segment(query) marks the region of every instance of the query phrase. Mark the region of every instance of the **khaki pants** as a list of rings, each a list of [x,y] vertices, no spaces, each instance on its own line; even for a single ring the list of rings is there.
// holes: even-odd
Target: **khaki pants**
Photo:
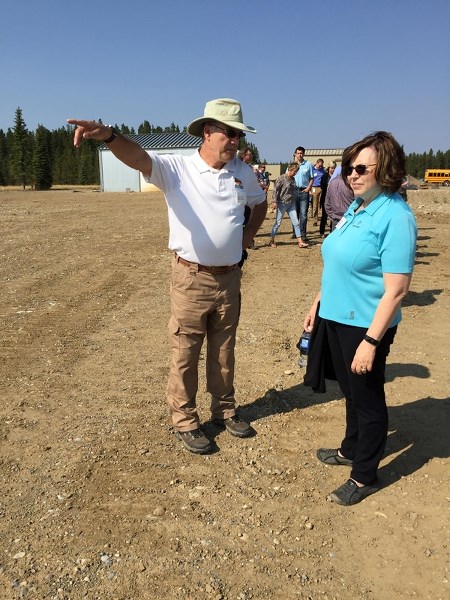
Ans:
[[[312,212],[311,216],[315,223],[317,222],[320,203],[321,189],[320,187],[313,187],[312,190]]]
[[[196,396],[198,389],[198,367],[200,354],[205,336],[207,340],[206,361],[206,372],[207,390],[211,395],[211,418],[225,419],[235,414],[234,382],[235,348],[236,331],[240,313],[240,292],[241,268],[222,274],[213,274],[198,270],[197,265],[187,266],[180,263],[174,257],[172,265],[171,298],[171,316],[169,322],[169,339],[171,350],[171,360],[167,392],[167,399],[174,427],[179,431],[190,431],[199,427],[200,421],[196,406]]]

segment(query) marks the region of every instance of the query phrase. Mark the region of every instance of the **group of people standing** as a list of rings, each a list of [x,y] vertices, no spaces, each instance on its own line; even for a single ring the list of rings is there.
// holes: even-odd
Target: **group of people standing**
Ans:
[[[240,103],[227,97],[206,102],[204,114],[189,124],[187,132],[203,139],[199,149],[191,156],[150,153],[109,125],[94,121],[69,119],[68,123],[76,126],[74,143],[78,148],[84,139],[102,140],[119,160],[142,173],[145,180],[154,184],[165,193],[169,220],[169,248],[173,251],[171,285],[171,314],[168,328],[171,359],[167,392],[167,402],[176,436],[191,453],[204,454],[214,450],[213,441],[203,431],[196,401],[199,363],[203,341],[207,339],[206,364],[207,388],[211,396],[211,422],[238,439],[256,434],[253,427],[239,418],[236,408],[234,381],[236,332],[240,313],[241,259],[265,219],[267,208],[267,192],[253,172],[237,155],[240,140],[248,133],[257,133],[254,128],[244,123]],[[329,496],[332,501],[351,506],[380,489],[377,473],[387,438],[387,412],[384,389],[384,376],[386,359],[401,317],[400,304],[409,287],[413,268],[417,229],[412,211],[397,192],[405,175],[404,151],[390,133],[376,132],[346,149],[342,161],[342,182],[354,193],[354,199],[322,245],[323,271],[321,287],[304,321],[305,330],[313,331],[319,319],[323,321],[337,379],[346,401],[346,432],[340,448],[319,448],[317,458],[326,465],[351,466],[350,478]],[[274,191],[277,207],[276,228],[279,212],[289,212],[300,247],[307,247],[306,226],[310,195],[315,181],[313,168],[304,159],[304,148],[298,147],[285,175],[278,179]],[[329,177],[327,197],[335,180]]]
[[[323,159],[319,157],[314,164],[305,159],[305,148],[300,146],[295,149],[294,160],[288,166],[286,173],[277,178],[274,184],[272,204],[276,212],[275,220],[271,233],[270,247],[276,247],[275,236],[281,224],[284,214],[288,214],[291,220],[293,228],[292,237],[297,239],[299,248],[307,248],[309,244],[307,233],[308,213],[315,227],[319,226],[319,234],[321,238],[325,237],[328,223],[330,223],[330,232],[332,231],[353,199],[353,191],[343,182],[341,174],[341,168],[334,160],[325,169]]]
[[[276,247],[275,238],[281,224],[284,214],[288,214],[292,223],[293,229],[292,237],[297,240],[299,248],[306,248],[310,245],[307,236],[307,223],[310,194],[313,187],[314,177],[313,168],[310,162],[304,159],[305,149],[300,146],[296,148],[293,161],[288,166],[286,172],[279,177],[275,182],[272,197],[272,206],[275,213],[275,221],[271,232],[270,247]]]
[[[328,183],[333,174],[336,167],[336,162],[331,163],[325,170],[323,159],[318,159],[314,166],[304,158],[305,149],[299,146],[295,151],[293,160],[288,166],[285,174],[282,175],[275,181],[269,213],[275,213],[275,221],[271,231],[270,247],[276,247],[275,237],[281,225],[283,217],[287,213],[291,220],[293,228],[293,233],[292,237],[297,239],[299,248],[306,248],[310,245],[307,236],[308,209],[311,205],[311,217],[314,221],[314,225],[318,226],[319,212],[319,207],[321,211],[319,234],[324,237],[328,217],[324,204]],[[253,166],[258,182],[267,197],[270,185],[269,175],[263,162]],[[250,147],[246,146],[239,151],[238,157],[243,162],[251,166],[253,159],[253,153]],[[248,208],[245,215],[248,216]],[[255,247],[253,241],[251,247]]]

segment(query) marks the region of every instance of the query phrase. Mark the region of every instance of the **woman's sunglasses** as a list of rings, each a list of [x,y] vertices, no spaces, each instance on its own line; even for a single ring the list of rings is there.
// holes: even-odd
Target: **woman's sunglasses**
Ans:
[[[377,162],[373,164],[365,165],[360,164],[355,166],[354,167],[349,165],[345,166],[342,167],[342,170],[345,176],[349,176],[352,175],[354,169],[359,176],[366,174],[367,170],[367,168],[372,166],[376,166]]]

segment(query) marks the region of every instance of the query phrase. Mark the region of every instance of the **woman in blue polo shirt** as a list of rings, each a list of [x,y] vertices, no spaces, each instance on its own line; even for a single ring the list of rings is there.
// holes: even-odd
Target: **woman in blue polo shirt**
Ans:
[[[305,330],[312,331],[318,306],[319,316],[325,320],[327,335],[337,379],[346,400],[346,428],[344,438],[339,449],[320,448],[317,452],[318,459],[329,465],[347,465],[352,467],[349,480],[329,495],[331,500],[343,505],[355,504],[381,488],[376,473],[387,441],[388,419],[384,388],[386,359],[401,318],[401,302],[409,288],[414,264],[417,229],[412,211],[397,192],[405,174],[405,159],[403,149],[390,133],[380,131],[366,137],[345,150],[342,161],[342,177],[353,190],[355,198],[333,232],[327,237],[322,246],[323,268],[321,288],[305,320]]]

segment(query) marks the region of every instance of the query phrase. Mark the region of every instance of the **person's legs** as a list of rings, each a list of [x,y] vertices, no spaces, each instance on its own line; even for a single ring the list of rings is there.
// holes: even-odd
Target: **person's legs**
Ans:
[[[356,449],[358,437],[358,424],[355,410],[354,410],[348,373],[347,365],[345,361],[343,349],[336,328],[338,324],[332,321],[326,321],[328,342],[331,353],[334,368],[338,383],[345,398],[346,406],[346,423],[345,438],[339,449],[340,453],[346,458],[353,460]]]
[[[287,207],[287,211],[294,229],[294,233],[297,239],[301,237],[299,221],[297,217],[297,215],[295,203],[293,203]]]
[[[299,219],[300,223],[300,229],[301,237],[303,241],[307,241],[307,224],[308,212],[309,194],[306,192],[299,192],[300,211],[300,215]]]
[[[396,332],[395,326],[387,331],[376,351],[372,371],[362,375],[353,374],[350,367],[357,348],[367,330],[363,328],[347,326],[335,323],[326,330],[332,334],[330,346],[339,384],[346,398],[346,433],[341,445],[341,452],[346,458],[353,459],[351,478],[365,485],[371,485],[377,478],[377,470],[384,452],[387,437],[388,419],[384,388],[386,359]]]
[[[241,270],[237,269],[226,274],[216,276],[215,309],[208,314],[207,323],[207,352],[206,369],[207,389],[211,396],[211,419],[227,419],[235,414],[234,382],[235,350],[236,330],[238,325],[240,313],[240,292]]]
[[[321,208],[321,214],[319,230],[320,235],[324,236],[328,219],[328,216],[326,211],[325,208],[322,196],[321,195],[321,200],[320,204]]]
[[[198,363],[203,341],[206,331],[207,314],[214,304],[214,290],[205,288],[203,282],[199,282],[199,273],[189,267],[176,262],[175,257],[172,266],[171,297],[171,316],[169,322],[169,340],[171,351],[171,359],[167,389],[167,399],[174,427],[179,432],[191,431],[199,427],[200,421],[196,406],[196,397],[198,386]]]
[[[318,218],[319,209],[319,205],[321,194],[321,189],[319,188],[314,188],[314,190],[312,193],[312,218],[314,222],[314,224],[317,224]]]
[[[284,205],[280,203],[277,207],[276,215],[274,224],[272,228],[271,235],[272,241],[276,234],[277,233],[282,221],[285,211],[285,207]]]
[[[295,208],[298,221],[299,219],[300,221],[300,198],[299,196],[300,192],[297,192],[297,196],[295,200]],[[293,227],[292,234],[292,238],[294,238],[296,237],[294,228]]]

